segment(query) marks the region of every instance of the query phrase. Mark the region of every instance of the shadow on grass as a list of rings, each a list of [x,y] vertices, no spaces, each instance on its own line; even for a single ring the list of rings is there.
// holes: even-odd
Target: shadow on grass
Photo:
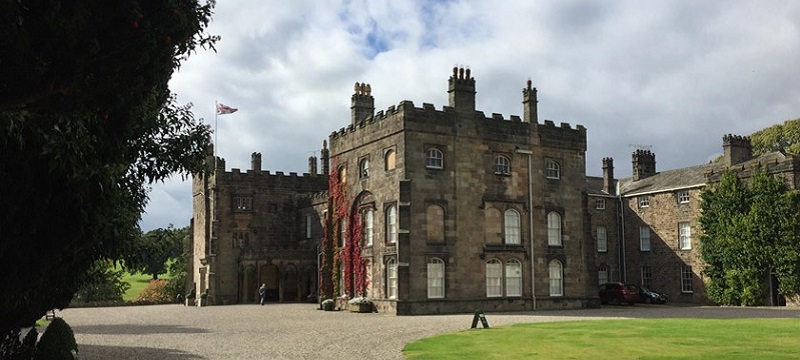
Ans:
[[[75,334],[118,335],[162,334],[187,334],[208,333],[209,331],[199,328],[170,325],[144,325],[122,324],[116,325],[80,325],[72,326],[72,329]]]
[[[688,306],[683,304],[663,305],[652,305],[638,304],[634,306],[626,306],[605,305],[598,309],[548,310],[544,310],[529,312],[518,312],[486,313],[486,317],[509,315],[517,316],[546,317],[561,317],[567,319],[572,317],[579,318],[603,318],[608,317],[631,318],[702,318],[715,319],[738,318],[800,318],[800,308],[790,307],[754,307],[700,306]]]
[[[172,360],[201,359],[207,359],[207,358],[175,349],[167,349],[140,347],[109,346],[103,345],[86,345],[78,344],[78,354],[81,359],[149,359]]]

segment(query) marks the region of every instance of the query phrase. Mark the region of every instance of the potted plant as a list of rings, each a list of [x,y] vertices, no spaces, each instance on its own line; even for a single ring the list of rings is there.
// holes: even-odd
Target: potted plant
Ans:
[[[201,293],[199,299],[198,306],[207,306],[209,305],[208,300],[208,293],[209,292],[205,291]]]
[[[335,307],[335,301],[332,299],[327,299],[323,301],[322,300],[321,306],[322,310],[327,311],[333,311]]]
[[[373,312],[373,305],[372,301],[365,297],[356,297],[348,301],[348,307],[349,311],[354,312],[362,313]]]

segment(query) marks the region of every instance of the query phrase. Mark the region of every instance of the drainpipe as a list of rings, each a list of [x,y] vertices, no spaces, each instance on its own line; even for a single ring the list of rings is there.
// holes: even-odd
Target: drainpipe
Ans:
[[[535,257],[533,229],[533,201],[532,192],[533,188],[532,181],[532,156],[533,152],[531,150],[517,149],[514,152],[527,155],[528,165],[528,203],[529,225],[529,234],[531,254],[530,253],[531,263],[531,278],[532,300],[532,310],[536,311],[535,280]]]
[[[620,281],[625,282],[627,281],[627,270],[625,254],[626,254],[625,243],[625,229],[624,210],[623,197],[620,192],[619,183],[617,183],[617,197],[619,201],[619,207],[620,231],[618,237],[620,244],[620,249],[619,262],[621,273],[621,277]]]

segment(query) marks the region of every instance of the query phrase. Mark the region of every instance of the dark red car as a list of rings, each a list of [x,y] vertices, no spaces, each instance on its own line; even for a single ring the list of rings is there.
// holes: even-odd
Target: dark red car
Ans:
[[[600,285],[598,295],[600,298],[601,304],[615,303],[620,304],[626,303],[632,305],[639,301],[640,297],[639,291],[637,286],[632,284],[626,284],[618,282],[614,282],[612,283],[605,283]]]

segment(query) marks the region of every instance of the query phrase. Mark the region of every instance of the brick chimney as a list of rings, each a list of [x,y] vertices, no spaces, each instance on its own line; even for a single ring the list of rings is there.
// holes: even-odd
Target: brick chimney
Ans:
[[[369,84],[356,82],[354,86],[354,93],[351,97],[351,124],[355,125],[374,115],[374,98],[371,94],[371,85]]]
[[[632,155],[633,175],[633,180],[636,181],[646,178],[655,174],[656,172],[656,167],[655,154],[648,150],[637,149]]]
[[[614,195],[616,191],[614,181],[614,173],[613,158],[607,157],[602,159],[603,181],[603,190],[609,194]]]
[[[475,105],[475,79],[471,77],[471,73],[470,69],[461,68],[457,67],[453,67],[453,73],[449,80],[448,92],[449,96],[449,106],[453,107],[457,113],[468,114],[474,114],[476,106]]]
[[[751,141],[749,137],[740,136],[728,134],[723,136],[724,162],[726,166],[731,166],[744,161],[748,160],[752,158],[752,152]]]

